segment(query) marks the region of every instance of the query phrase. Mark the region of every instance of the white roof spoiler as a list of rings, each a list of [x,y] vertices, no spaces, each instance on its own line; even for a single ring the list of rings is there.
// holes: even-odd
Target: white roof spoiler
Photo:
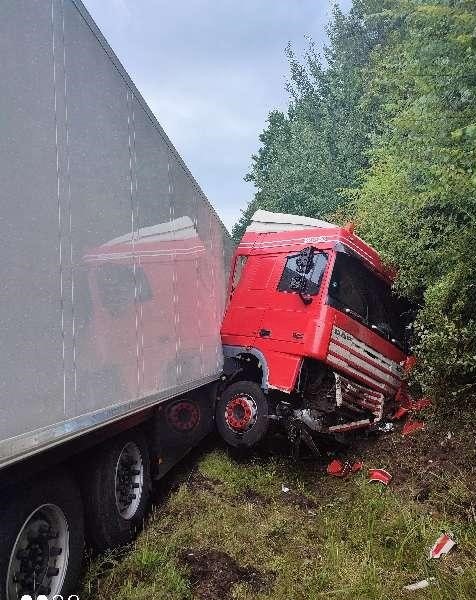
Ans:
[[[325,221],[313,218],[295,215],[280,213],[276,213],[263,210],[259,210],[254,213],[251,223],[245,231],[266,233],[314,228],[323,228],[336,227],[336,225]]]

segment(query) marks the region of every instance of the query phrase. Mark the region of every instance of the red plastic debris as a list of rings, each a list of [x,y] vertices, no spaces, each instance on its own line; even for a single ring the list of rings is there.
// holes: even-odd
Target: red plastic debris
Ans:
[[[392,420],[398,420],[402,418],[406,415],[408,414],[409,410],[408,408],[404,406],[400,406],[395,413],[392,418]]]
[[[444,534],[439,537],[430,551],[430,559],[437,559],[446,554],[456,545],[456,542],[451,538],[449,534]]]
[[[404,366],[404,372],[406,373],[410,373],[414,368],[417,362],[417,361],[416,357],[412,355],[413,356],[409,356],[405,359]]]
[[[423,410],[431,405],[431,399],[427,397],[423,397],[419,399],[411,402],[411,411],[415,412]]]
[[[388,485],[392,479],[392,475],[387,471],[383,469],[369,469],[369,480],[378,482],[384,485]]]
[[[336,477],[345,477],[362,469],[363,464],[360,460],[353,463],[351,463],[348,461],[343,462],[342,460],[338,459],[333,459],[327,467],[327,474]]]
[[[417,431],[424,429],[425,424],[423,422],[417,421],[407,421],[404,425],[402,431],[402,435],[404,436],[409,435]]]

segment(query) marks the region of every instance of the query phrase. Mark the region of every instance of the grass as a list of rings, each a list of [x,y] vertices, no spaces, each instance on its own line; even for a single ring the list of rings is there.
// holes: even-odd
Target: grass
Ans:
[[[297,466],[285,457],[262,456],[248,461],[236,460],[222,448],[204,454],[189,476],[154,509],[147,526],[134,544],[119,555],[112,554],[92,560],[85,576],[81,598],[113,597],[118,600],[214,598],[244,600],[336,599],[395,600],[412,597],[439,600],[474,600],[476,596],[476,526],[474,518],[474,492],[464,470],[432,467],[431,488],[424,503],[414,500],[414,493],[421,483],[410,476],[399,482],[398,475],[388,488],[367,481],[366,469],[345,481],[326,476],[316,464]],[[226,588],[223,583],[223,570],[192,572],[183,555],[218,550],[230,556],[239,567],[255,569],[261,576],[261,585],[238,578]],[[458,542],[454,551],[444,559],[429,561],[428,550],[442,531],[452,531]],[[374,448],[366,448],[363,453],[367,466],[377,466],[371,462],[389,460],[378,441]],[[404,585],[434,576],[436,583],[425,590],[411,593],[403,590]],[[392,443],[403,444],[402,439],[394,434]],[[282,491],[282,483],[291,489],[287,494]]]

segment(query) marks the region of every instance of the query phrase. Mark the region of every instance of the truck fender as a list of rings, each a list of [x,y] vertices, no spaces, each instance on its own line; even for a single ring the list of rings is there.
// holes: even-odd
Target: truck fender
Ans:
[[[251,355],[257,358],[262,370],[262,374],[261,387],[266,393],[269,389],[268,376],[269,371],[266,359],[263,353],[259,350],[253,347],[237,346],[223,345],[223,352],[225,360],[228,358],[238,358],[242,355]]]

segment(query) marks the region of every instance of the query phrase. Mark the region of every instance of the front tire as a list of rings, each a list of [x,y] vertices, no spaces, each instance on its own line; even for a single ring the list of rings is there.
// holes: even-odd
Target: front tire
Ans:
[[[94,453],[94,457],[83,477],[83,494],[85,501],[85,512],[87,519],[87,532],[88,542],[99,552],[128,543],[133,540],[138,530],[142,527],[148,508],[151,490],[150,464],[148,447],[144,435],[139,431],[130,431],[106,443]]]
[[[269,407],[267,398],[258,384],[248,381],[240,381],[230,385],[223,393],[217,403],[215,416],[217,429],[224,441],[234,448],[251,448],[260,443],[266,435],[269,427]]]
[[[79,489],[74,480],[68,475],[60,471],[56,476],[40,477],[24,487],[7,492],[6,501],[0,509],[0,600],[17,600],[24,595],[35,597],[42,594],[51,597],[58,595],[67,596],[75,590],[80,573],[84,544],[83,509]]]

